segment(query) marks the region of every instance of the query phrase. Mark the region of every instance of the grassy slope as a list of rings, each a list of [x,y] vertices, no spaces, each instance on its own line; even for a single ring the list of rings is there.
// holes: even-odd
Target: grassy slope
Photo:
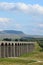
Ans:
[[[16,39],[17,38],[18,39],[22,37],[23,37],[23,35],[11,34],[0,34],[0,40],[4,40],[2,39],[7,38]]]
[[[35,45],[35,48],[33,52],[26,54],[22,55],[21,57],[13,58],[0,58],[0,65],[37,65],[35,64],[39,65],[43,65],[43,52],[39,51],[42,49],[38,46],[37,42]],[[40,61],[42,62],[37,62]]]

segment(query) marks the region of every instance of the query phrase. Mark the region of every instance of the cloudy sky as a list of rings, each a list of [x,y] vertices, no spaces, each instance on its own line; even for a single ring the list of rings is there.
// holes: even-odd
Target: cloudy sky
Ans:
[[[17,30],[22,31],[27,34],[34,35],[43,35],[43,0],[0,0],[0,30]]]

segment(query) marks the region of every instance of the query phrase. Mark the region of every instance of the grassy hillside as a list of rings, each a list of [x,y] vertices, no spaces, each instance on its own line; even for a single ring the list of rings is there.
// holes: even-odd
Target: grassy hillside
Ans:
[[[0,34],[0,40],[4,40],[2,39],[7,38],[16,39],[17,38],[18,39],[22,37],[22,35],[10,34]]]
[[[43,65],[43,51],[39,51],[42,50],[36,42],[35,47],[35,48],[33,52],[26,54],[22,55],[21,57],[9,58],[0,58],[0,65]]]

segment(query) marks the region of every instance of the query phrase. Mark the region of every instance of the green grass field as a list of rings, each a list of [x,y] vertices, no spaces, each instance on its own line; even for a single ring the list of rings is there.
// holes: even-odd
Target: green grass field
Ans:
[[[0,65],[43,65],[43,51],[40,50],[42,50],[38,45],[36,42],[35,47],[35,48],[33,52],[26,54],[22,55],[21,57],[9,58],[0,58]]]

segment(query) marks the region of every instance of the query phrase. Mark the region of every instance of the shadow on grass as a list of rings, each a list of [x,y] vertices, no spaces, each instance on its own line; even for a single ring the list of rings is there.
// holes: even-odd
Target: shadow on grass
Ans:
[[[43,52],[43,48],[38,51]]]

